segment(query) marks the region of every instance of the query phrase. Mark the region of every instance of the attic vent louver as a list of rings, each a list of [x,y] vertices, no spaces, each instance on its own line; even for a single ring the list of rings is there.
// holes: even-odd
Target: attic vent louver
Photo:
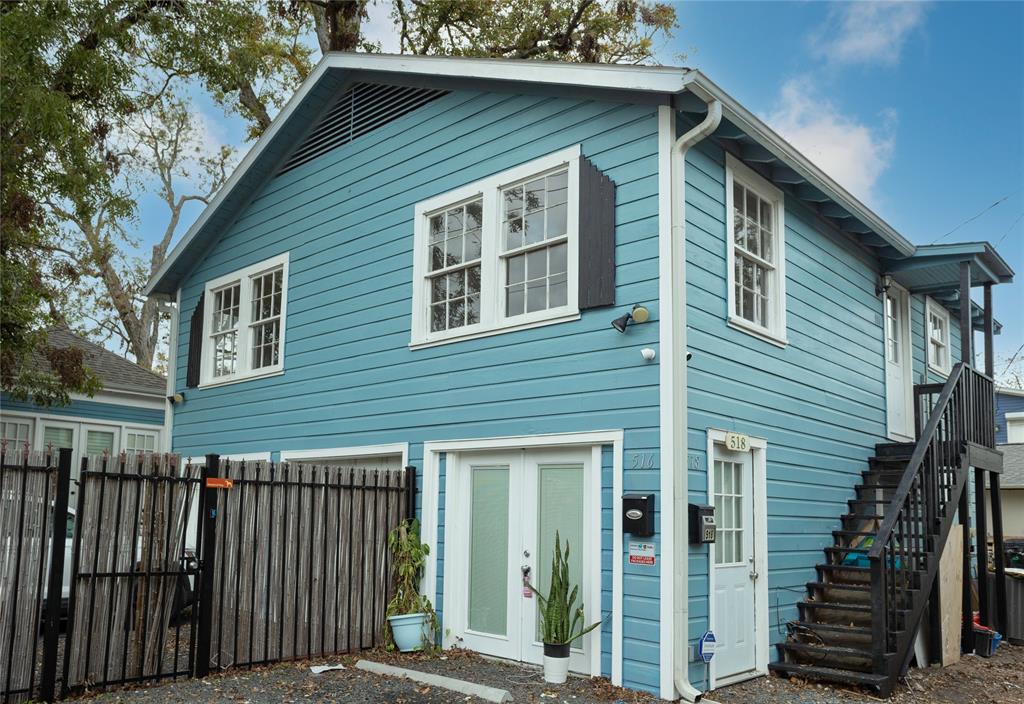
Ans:
[[[281,167],[279,173],[284,173],[405,115],[446,94],[449,91],[363,83],[357,83],[343,93],[333,106],[328,110]]]

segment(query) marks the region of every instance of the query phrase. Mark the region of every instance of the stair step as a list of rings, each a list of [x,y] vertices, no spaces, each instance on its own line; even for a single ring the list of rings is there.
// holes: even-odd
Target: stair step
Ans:
[[[802,621],[791,621],[787,624],[790,628],[790,634],[798,633],[802,631],[809,631],[818,635],[829,634],[859,636],[870,638],[873,635],[870,627],[853,626],[838,624],[833,624],[817,623]]]
[[[832,623],[848,625],[867,626],[871,624],[872,616],[872,610],[870,604],[841,603],[837,602],[817,601],[809,599],[797,603],[801,620],[822,623]]]
[[[806,582],[807,589],[830,589],[870,593],[871,589],[870,583],[841,583],[817,581]]]
[[[871,576],[869,567],[865,566],[837,565],[836,564],[819,564],[815,566],[820,576],[828,575],[830,583],[870,583]]]
[[[856,613],[871,613],[871,606],[862,604],[850,604],[834,602],[829,602],[809,600],[798,602],[798,606],[814,608],[815,609],[826,609],[832,611],[836,611]]]
[[[875,458],[882,459],[906,458],[908,461],[913,453],[916,443],[909,442],[905,443],[884,443],[876,444],[875,453]]]
[[[778,662],[769,664],[769,670],[788,676],[792,676],[812,680],[819,680],[872,687],[878,689],[883,695],[888,693],[891,686],[884,675],[850,670],[794,663]]]
[[[872,652],[868,649],[840,646],[826,646],[821,644],[803,643],[791,641],[775,644],[781,657],[790,662],[818,666],[833,667],[863,672],[870,671],[873,665]]]
[[[884,520],[884,516],[880,514],[870,513],[847,513],[841,515],[840,518],[844,520],[880,521]]]

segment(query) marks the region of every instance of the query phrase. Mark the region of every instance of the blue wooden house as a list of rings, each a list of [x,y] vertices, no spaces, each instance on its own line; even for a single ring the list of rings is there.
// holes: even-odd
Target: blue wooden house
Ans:
[[[420,476],[419,511],[431,555],[424,586],[442,620],[443,643],[513,660],[540,661],[536,607],[522,580],[544,583],[555,529],[572,544],[572,577],[581,584],[587,619],[604,625],[573,647],[571,669],[672,699],[780,669],[886,687],[909,649],[904,633],[920,620],[943,542],[971,465],[995,471],[982,402],[961,413],[961,400],[992,397],[984,375],[960,363],[976,329],[994,330],[990,309],[969,302],[968,290],[1011,282],[1013,272],[987,242],[916,247],[697,70],[331,53],[319,64],[152,279],[148,293],[175,303],[174,374],[173,450],[188,455],[334,460],[361,466],[416,466]],[[893,560],[904,518],[925,503],[930,507],[918,556]],[[818,626],[850,652],[826,669],[800,630]],[[715,542],[690,527],[691,504],[714,506]],[[653,498],[653,535],[622,513],[626,494],[642,508]],[[707,630],[716,634],[717,654],[706,668],[695,647]],[[925,446],[946,431],[956,452],[940,458]],[[944,483],[919,501],[925,469]],[[840,602],[831,616],[814,604]]]
[[[74,393],[68,405],[42,406],[29,402],[13,400],[6,392],[0,398],[0,437],[9,449],[27,446],[35,450],[70,448],[72,452],[72,471],[76,478],[82,457],[106,452],[112,455],[121,452],[159,452],[167,450],[170,440],[164,429],[168,406],[166,398],[167,380],[163,376],[141,367],[113,352],[81,337],[63,327],[47,331],[48,344],[59,349],[76,348],[83,351],[86,365],[97,375],[102,385],[101,391],[90,397]],[[40,359],[35,363],[45,368],[47,361]],[[75,483],[70,491],[75,494]]]

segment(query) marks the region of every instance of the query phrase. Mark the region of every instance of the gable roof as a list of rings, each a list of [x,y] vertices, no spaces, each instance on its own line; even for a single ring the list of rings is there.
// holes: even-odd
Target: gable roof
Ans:
[[[567,94],[649,104],[669,104],[699,120],[709,100],[717,100],[722,104],[723,121],[713,136],[762,173],[786,186],[793,195],[812,204],[818,213],[885,260],[900,260],[913,256],[919,249],[698,70],[674,67],[609,64],[580,64],[542,61],[329,52],[321,60],[248,153],[218,193],[185,234],[147,285],[146,294],[170,296],[217,238],[265,184],[323,111],[333,104],[339,93],[356,83],[377,83],[439,89],[455,87],[559,95]]]
[[[86,364],[100,379],[105,390],[149,394],[162,397],[166,394],[166,378],[142,367],[101,346],[75,334],[66,328],[54,328],[47,331],[48,344],[53,347],[64,349],[75,348],[83,350]],[[37,354],[33,362],[43,368],[49,368],[48,360]]]

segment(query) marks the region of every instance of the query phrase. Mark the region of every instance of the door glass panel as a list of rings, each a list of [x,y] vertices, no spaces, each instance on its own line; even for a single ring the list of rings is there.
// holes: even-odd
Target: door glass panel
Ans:
[[[573,609],[580,605],[585,591],[582,585],[583,563],[583,466],[579,464],[563,465],[539,465],[538,470],[538,538],[535,586],[541,594],[547,595],[551,580],[551,571],[556,531],[558,535],[563,555],[568,547],[570,591],[574,584],[580,587]],[[540,619],[538,614],[534,637],[540,641]],[[583,646],[580,638],[571,644],[575,649]]]
[[[471,518],[468,628],[478,632],[502,635],[507,634],[507,605],[509,588],[508,563],[509,509],[509,466],[471,467]]]
[[[716,517],[718,522],[717,537],[715,545],[715,565],[742,563],[743,542],[742,535],[744,527],[742,521],[743,500],[742,493],[743,481],[742,472],[744,464],[715,460],[715,497]]]
[[[44,432],[44,448],[52,445],[54,449],[60,449],[64,448],[73,449],[73,430],[69,428],[55,427],[45,427]]]
[[[114,436],[113,432],[88,430],[86,437],[86,454],[91,455],[105,453],[112,454],[113,450]]]

